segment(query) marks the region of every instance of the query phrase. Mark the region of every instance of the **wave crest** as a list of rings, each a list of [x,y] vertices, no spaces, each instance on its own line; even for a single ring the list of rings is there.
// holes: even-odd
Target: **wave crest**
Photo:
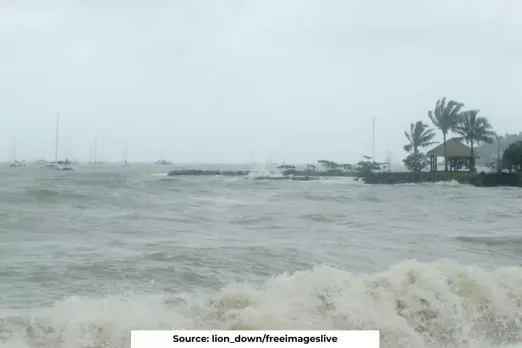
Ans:
[[[22,347],[128,347],[130,329],[380,329],[382,347],[496,347],[520,342],[522,327],[522,267],[502,268],[492,271],[461,265],[452,261],[441,261],[425,264],[414,261],[406,261],[380,273],[360,275],[327,266],[320,266],[311,270],[276,276],[256,287],[250,284],[230,284],[214,294],[143,295],[111,296],[97,299],[72,297],[49,308],[33,311],[32,315],[7,316],[0,325],[0,346],[13,348]]]

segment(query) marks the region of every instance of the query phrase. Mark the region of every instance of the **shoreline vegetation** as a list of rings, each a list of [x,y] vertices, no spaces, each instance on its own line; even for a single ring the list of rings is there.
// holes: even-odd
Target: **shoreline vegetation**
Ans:
[[[327,160],[320,160],[316,164],[309,164],[303,169],[297,169],[296,166],[284,164],[277,167],[277,171],[265,174],[260,173],[252,178],[256,180],[284,180],[307,181],[316,180],[326,177],[362,177],[371,174],[373,170],[380,170],[384,164],[379,164],[371,161],[369,157],[364,157],[364,159],[355,165],[349,164],[341,164]],[[168,176],[230,176],[243,177],[257,174],[256,172],[249,170],[234,171],[228,170],[224,171],[216,170],[184,169],[182,170],[173,170],[168,173]]]
[[[487,117],[479,115],[480,110],[476,109],[464,110],[464,104],[454,100],[448,100],[444,97],[436,101],[434,109],[427,112],[428,118],[431,122],[432,126],[421,120],[412,122],[404,133],[407,143],[402,147],[408,154],[402,161],[407,171],[393,173],[388,155],[387,163],[376,162],[374,158],[365,155],[357,164],[339,163],[324,159],[302,167],[285,164],[278,166],[276,171],[261,173],[254,170],[212,170],[190,169],[171,170],[167,176],[222,176],[249,177],[256,180],[284,180],[307,181],[330,177],[352,177],[367,184],[398,184],[432,182],[448,182],[452,181],[482,187],[506,186],[522,187],[522,133],[500,135],[494,131]],[[14,155],[9,167],[26,167],[26,161],[18,161]],[[476,162],[487,166],[492,171],[477,173]],[[42,160],[38,160],[33,163],[49,167],[54,167],[53,163]],[[438,157],[444,157],[444,171],[438,171]],[[57,165],[77,164],[77,161],[57,161]],[[439,144],[435,139],[437,132],[442,135],[443,142]],[[167,165],[172,163],[164,160],[159,160],[153,163]],[[437,145],[425,153],[422,149]],[[103,164],[95,161],[89,164]],[[123,167],[129,166],[126,160]]]
[[[270,176],[266,175],[254,176],[253,179],[258,180],[275,180],[308,181],[317,180],[327,177],[352,177],[356,180],[360,180],[366,184],[378,184],[391,185],[398,184],[421,183],[449,182],[453,181],[463,184],[472,185],[478,187],[497,187],[501,186],[518,187],[522,187],[522,173],[518,172],[492,172],[488,173],[482,172],[478,173],[461,171],[447,172],[380,172],[369,174],[367,173],[363,175],[354,171],[349,172],[339,171],[318,171],[312,172],[304,170],[285,170],[278,176]],[[187,169],[185,170],[173,170],[168,173],[169,176],[216,176],[245,177],[256,173],[252,171],[230,171]]]
[[[404,173],[372,173],[363,178],[365,183],[374,184],[390,184],[424,182],[455,181],[480,187],[492,187],[501,186],[522,187],[522,141],[513,141],[501,154],[500,147],[502,137],[495,132],[487,117],[479,116],[479,109],[463,110],[464,104],[453,100],[447,101],[445,97],[438,100],[433,111],[428,111],[428,116],[434,128],[420,120],[410,124],[410,130],[404,132],[408,142],[403,148],[410,154],[402,161],[410,172]],[[475,163],[480,158],[478,149],[484,149],[494,144],[496,139],[497,155],[493,157],[482,159],[493,172],[489,173],[482,172],[477,174]],[[423,154],[421,149],[439,143],[434,140],[437,129],[443,136],[443,143]],[[437,172],[438,156],[444,157],[444,171]],[[446,139],[452,132],[456,137]],[[429,166],[429,172],[424,170]]]
[[[445,97],[437,100],[434,110],[428,111],[428,117],[434,127],[432,128],[421,120],[411,123],[408,131],[404,133],[408,143],[402,147],[409,154],[402,160],[408,172],[392,172],[390,163],[377,163],[373,158],[366,156],[355,165],[349,164],[341,164],[327,160],[319,160],[317,165],[308,164],[304,170],[299,170],[294,166],[284,164],[278,167],[281,175],[253,177],[256,179],[279,180],[311,180],[323,177],[353,177],[367,184],[398,184],[432,182],[447,182],[454,181],[479,187],[492,187],[501,186],[522,187],[522,140],[514,140],[500,153],[500,144],[504,137],[495,132],[487,117],[479,116],[479,109],[463,110],[465,104],[452,100],[446,101]],[[255,173],[248,171],[209,171],[187,169],[168,172],[168,176],[181,176],[185,175],[200,176],[204,175],[245,176]],[[495,158],[480,158],[480,151],[495,145],[496,139],[497,153]],[[483,172],[477,173],[475,165],[478,159],[480,163],[487,163],[492,172],[488,173]],[[438,171],[438,157],[444,157],[444,171]],[[437,129],[442,135],[443,141],[440,145],[435,139]],[[422,148],[438,145],[426,153],[422,152]],[[455,136],[448,139],[452,132]]]

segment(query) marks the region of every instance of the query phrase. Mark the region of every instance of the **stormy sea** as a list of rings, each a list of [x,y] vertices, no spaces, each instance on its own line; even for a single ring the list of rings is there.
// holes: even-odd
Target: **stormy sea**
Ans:
[[[110,348],[130,347],[130,329],[380,329],[382,347],[477,347],[522,347],[522,190],[510,188],[477,188],[454,183],[384,186],[365,185],[350,178],[326,178],[309,182],[257,180],[252,177],[169,177],[164,174],[172,167],[157,165],[134,165],[126,169],[116,165],[78,166],[76,171],[58,171],[31,166],[12,169],[3,164],[0,170],[0,347],[13,348]]]

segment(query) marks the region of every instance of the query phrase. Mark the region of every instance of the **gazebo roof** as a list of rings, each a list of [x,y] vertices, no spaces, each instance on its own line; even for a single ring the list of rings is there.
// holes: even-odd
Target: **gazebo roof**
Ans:
[[[461,143],[461,141],[457,138],[451,138],[446,141],[447,149],[447,157],[458,157],[462,158],[466,157],[467,158],[471,157],[471,148]],[[444,157],[444,142],[429,151],[425,154],[428,156]],[[474,156],[477,157],[477,155],[475,152]]]

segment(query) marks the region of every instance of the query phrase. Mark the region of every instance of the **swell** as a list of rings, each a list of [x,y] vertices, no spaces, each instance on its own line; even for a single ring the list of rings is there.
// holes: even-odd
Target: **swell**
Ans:
[[[459,236],[454,238],[457,240],[463,242],[472,244],[476,244],[490,246],[497,246],[501,247],[506,246],[518,247],[522,247],[522,236],[517,236],[509,235],[507,236]]]
[[[73,178],[67,178],[62,181],[40,179],[33,183],[27,184],[15,190],[11,190],[1,197],[0,200],[6,203],[48,202],[56,202],[87,203],[90,201],[95,201],[132,194],[134,196],[145,193],[148,194],[155,194],[167,191],[171,193],[181,192],[192,185],[190,182],[185,182],[177,180],[168,180],[155,178],[151,180],[147,180],[135,179],[112,173],[97,173],[87,175],[83,174]]]

